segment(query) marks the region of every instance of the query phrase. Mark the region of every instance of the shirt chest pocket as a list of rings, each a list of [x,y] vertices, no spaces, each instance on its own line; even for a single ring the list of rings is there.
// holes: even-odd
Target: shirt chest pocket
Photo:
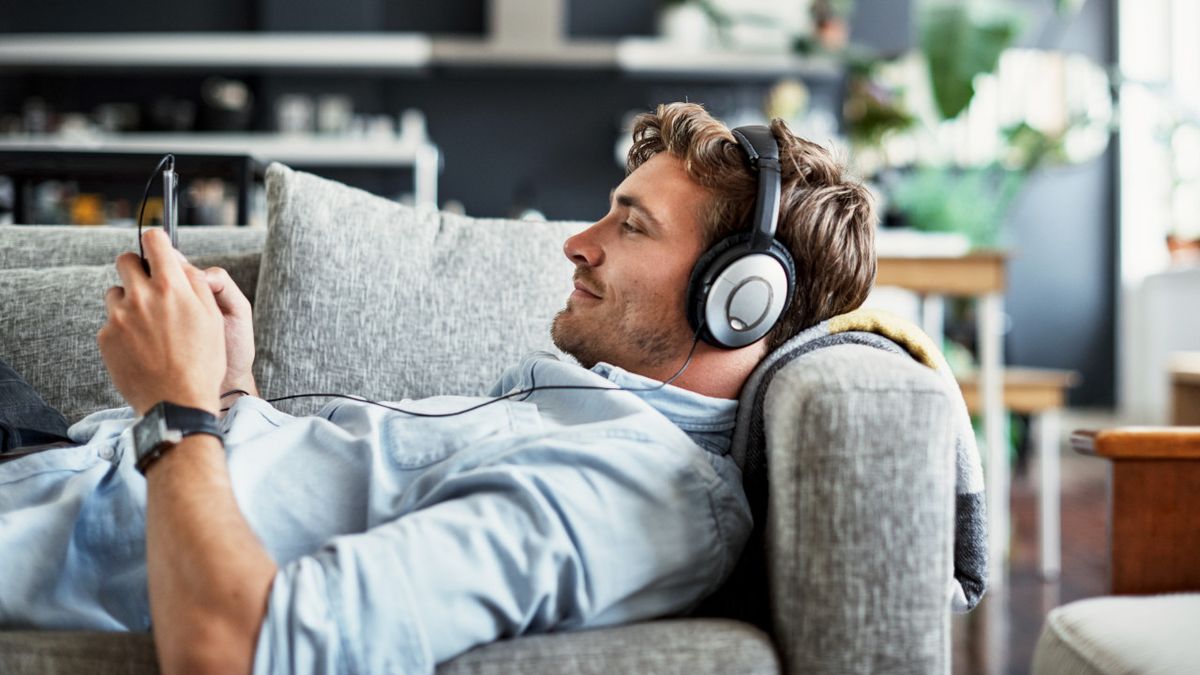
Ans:
[[[508,437],[534,432],[541,429],[541,422],[536,405],[509,401],[500,401],[463,414],[444,417],[426,417],[403,415],[390,415],[383,428],[383,439],[386,454],[398,468],[406,470],[422,469],[464,450]],[[450,408],[447,413],[462,408]]]

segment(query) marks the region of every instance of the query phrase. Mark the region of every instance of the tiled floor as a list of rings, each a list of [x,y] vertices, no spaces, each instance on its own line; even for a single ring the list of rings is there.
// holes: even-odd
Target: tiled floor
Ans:
[[[1065,449],[1062,455],[1062,573],[1058,582],[1043,582],[1038,574],[1037,529],[1037,462],[1033,460],[1024,473],[1014,476],[1011,502],[1013,511],[1013,539],[1007,584],[992,587],[976,609],[968,615],[953,617],[953,673],[960,675],[1024,674],[1029,672],[1035,647],[1046,613],[1052,608],[1078,599],[1106,594],[1108,584],[1107,522],[1109,467],[1107,461],[1080,455]],[[1094,428],[1110,426],[1103,420],[1098,424],[1068,418],[1064,424],[1066,430],[1083,426]]]

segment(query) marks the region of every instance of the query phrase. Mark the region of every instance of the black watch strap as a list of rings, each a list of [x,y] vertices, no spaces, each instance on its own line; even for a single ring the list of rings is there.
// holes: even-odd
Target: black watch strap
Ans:
[[[155,405],[146,416],[160,415],[166,430],[178,432],[180,440],[190,435],[205,434],[214,436],[223,443],[223,438],[217,417],[208,411],[179,405],[164,401]],[[164,440],[147,449],[138,448],[137,469],[144,475],[149,467],[178,444],[169,440]]]

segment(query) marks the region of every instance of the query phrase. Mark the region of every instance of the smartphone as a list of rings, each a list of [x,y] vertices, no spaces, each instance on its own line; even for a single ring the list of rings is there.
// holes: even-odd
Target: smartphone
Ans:
[[[172,247],[178,250],[178,241],[177,237],[178,227],[178,174],[173,170],[173,163],[163,171],[163,217],[164,229],[169,237]]]

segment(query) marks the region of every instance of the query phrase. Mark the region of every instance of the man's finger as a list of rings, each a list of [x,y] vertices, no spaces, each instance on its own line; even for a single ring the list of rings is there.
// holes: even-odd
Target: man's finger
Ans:
[[[190,264],[180,270],[185,277],[187,282],[191,285],[193,291],[198,298],[207,306],[211,309],[220,309],[206,278],[205,273]]]
[[[124,288],[120,286],[113,286],[108,288],[104,296],[107,313],[111,316],[116,308],[119,302],[124,299],[125,293]]]
[[[214,294],[220,295],[225,289],[230,278],[227,272],[221,267],[214,266],[203,270],[207,281]]]
[[[226,270],[216,266],[204,269],[205,278],[213,292],[218,305],[223,310],[236,310],[244,306],[248,307],[249,303]]]
[[[182,252],[177,249],[171,248],[177,258],[180,262],[182,268],[186,270],[191,269],[198,270],[199,268],[195,267]]]
[[[164,279],[170,283],[176,283],[181,284],[187,281],[178,257],[174,253],[175,249],[171,246],[169,237],[160,229],[152,229],[145,232],[142,239],[144,249],[151,268],[151,276]]]
[[[137,254],[130,252],[120,254],[116,259],[115,267],[121,281],[121,285],[132,291],[145,284],[148,278],[141,264],[141,259]]]

